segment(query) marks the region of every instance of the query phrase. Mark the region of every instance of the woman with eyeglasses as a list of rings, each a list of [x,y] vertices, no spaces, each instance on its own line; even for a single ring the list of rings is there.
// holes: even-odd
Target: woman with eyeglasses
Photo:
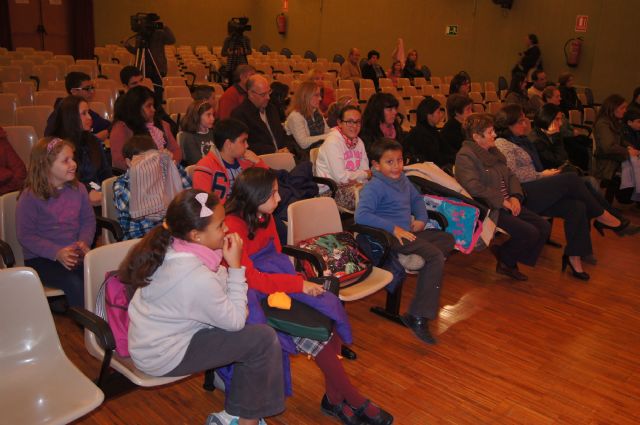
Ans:
[[[428,161],[433,162],[441,168],[451,167],[452,165],[444,154],[445,150],[444,146],[445,142],[437,126],[442,121],[445,111],[440,102],[431,96],[427,96],[418,106],[416,112],[416,125],[408,134],[404,142],[406,156],[409,163],[416,163]]]
[[[284,126],[288,134],[292,135],[300,148],[306,150],[310,148],[315,144],[323,141],[330,130],[320,110],[321,90],[313,81],[304,81],[298,88],[293,97]]]
[[[331,130],[320,147],[316,163],[315,175],[332,179],[339,185],[335,198],[339,206],[351,211],[355,209],[356,194],[371,176],[368,158],[363,141],[358,136],[362,122],[361,113],[356,106],[350,105],[342,109],[338,122],[338,126]]]
[[[519,179],[526,194],[524,206],[542,216],[563,218],[566,242],[567,242],[562,260],[562,271],[569,265],[573,277],[582,280],[589,280],[590,276],[582,268],[582,258],[593,263],[593,254],[590,236],[590,219],[595,219],[594,227],[602,234],[606,228],[620,233],[630,222],[620,220],[607,211],[589,191],[578,175],[574,173],[563,173],[558,169],[545,169],[533,144],[527,137],[531,130],[530,122],[519,105],[513,104],[506,106],[497,113],[495,125],[498,138],[495,142],[496,146],[505,157],[509,168]]]
[[[171,152],[174,161],[179,164],[182,159],[182,152],[171,131],[169,123],[160,119],[156,113],[154,93],[145,86],[136,86],[127,92],[119,107],[115,112],[115,120],[110,137],[112,160],[112,165],[123,170],[127,168],[122,149],[125,143],[134,135],[151,135],[159,150],[166,149]]]

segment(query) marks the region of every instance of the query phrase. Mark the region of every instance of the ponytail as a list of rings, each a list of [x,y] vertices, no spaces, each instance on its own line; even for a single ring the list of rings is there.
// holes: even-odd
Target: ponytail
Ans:
[[[135,288],[147,286],[150,282],[150,278],[164,261],[164,257],[171,241],[171,233],[162,224],[153,229],[137,244],[131,249],[120,266],[118,273],[119,279],[124,283],[134,286]]]

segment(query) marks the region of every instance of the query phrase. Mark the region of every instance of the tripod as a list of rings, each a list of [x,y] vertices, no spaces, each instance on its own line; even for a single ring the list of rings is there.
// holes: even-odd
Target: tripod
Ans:
[[[162,78],[159,69],[150,49],[148,48],[149,42],[143,36],[136,36],[136,53],[134,65],[142,72],[143,78],[148,78],[152,81],[154,88],[155,99],[161,104],[163,91]]]

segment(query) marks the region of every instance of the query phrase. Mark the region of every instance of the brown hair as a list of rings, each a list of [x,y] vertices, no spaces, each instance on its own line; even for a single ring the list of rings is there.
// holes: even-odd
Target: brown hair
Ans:
[[[621,105],[625,102],[625,98],[618,94],[612,94],[603,100],[602,104],[599,110],[595,121],[597,122],[602,119],[609,119],[613,125],[617,127],[620,123],[620,119],[615,116],[615,110]]]
[[[182,131],[190,133],[197,133],[199,129],[201,115],[214,107],[206,100],[197,100],[190,104],[185,115],[180,121]]]
[[[543,90],[542,94],[542,98],[544,102],[547,102],[552,96],[553,98],[554,93],[560,90],[555,86],[548,86]]]
[[[486,130],[494,125],[494,119],[493,115],[486,113],[474,113],[469,116],[465,121],[463,125],[467,139],[473,141],[473,134],[483,135]]]
[[[37,144],[31,149],[30,160],[27,176],[24,184],[23,191],[29,190],[37,197],[44,200],[57,196],[57,189],[51,184],[49,176],[51,167],[60,153],[66,145],[74,152],[74,147],[72,143],[67,140],[61,139],[54,137],[46,137],[39,140]],[[75,188],[78,188],[78,181],[75,179],[65,184]]]
[[[300,85],[294,95],[290,106],[289,107],[288,113],[295,111],[299,112],[302,116],[308,119],[313,116],[314,110],[311,106],[311,100],[315,92],[321,88],[312,81],[303,81]]]

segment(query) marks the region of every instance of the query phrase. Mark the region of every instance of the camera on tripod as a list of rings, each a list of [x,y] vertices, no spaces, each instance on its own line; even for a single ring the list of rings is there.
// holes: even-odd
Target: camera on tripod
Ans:
[[[242,35],[246,31],[251,31],[252,27],[251,25],[248,25],[249,19],[248,17],[232,17],[228,23],[228,35]]]
[[[159,15],[154,13],[144,13],[140,12],[131,16],[130,19],[131,30],[139,37],[145,40],[149,40],[154,31],[164,28],[164,24],[160,20]]]

